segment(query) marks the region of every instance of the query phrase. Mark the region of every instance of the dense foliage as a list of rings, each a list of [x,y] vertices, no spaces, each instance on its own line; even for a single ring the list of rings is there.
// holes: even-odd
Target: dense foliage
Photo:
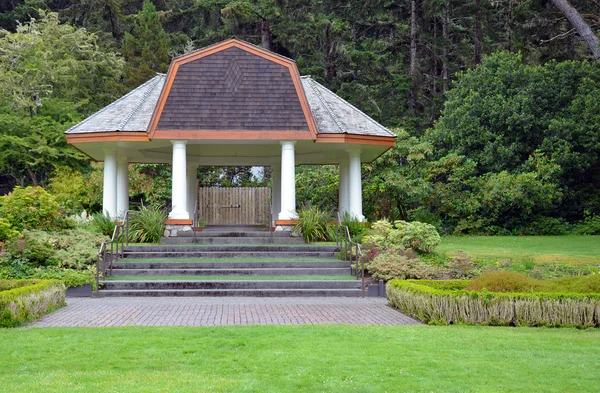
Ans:
[[[469,0],[412,0],[408,2],[373,1],[365,2],[297,0],[274,1],[262,0],[164,0],[79,0],[75,1],[17,0],[0,5],[0,50],[0,194],[5,194],[18,185],[50,185],[62,210],[99,212],[101,201],[101,167],[90,168],[89,159],[67,145],[63,133],[69,127],[159,72],[165,72],[172,57],[236,36],[295,59],[302,75],[307,73],[398,134],[397,145],[363,170],[365,216],[372,221],[383,218],[430,223],[443,233],[526,234],[596,233],[600,206],[599,152],[600,68],[590,50],[553,1],[486,2]],[[337,208],[338,171],[334,166],[298,168],[298,207],[308,204],[330,212]],[[131,200],[166,207],[170,200],[169,167],[160,165],[134,165],[130,166]],[[266,185],[271,175],[267,168],[263,180],[254,178],[249,167],[199,168],[201,186]],[[575,0],[570,2],[592,29],[597,30],[599,2]]]

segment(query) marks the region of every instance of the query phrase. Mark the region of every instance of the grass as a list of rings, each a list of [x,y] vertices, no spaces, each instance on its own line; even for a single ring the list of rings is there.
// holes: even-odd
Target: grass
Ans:
[[[425,326],[308,326],[272,326],[176,328],[55,328],[0,330],[0,390],[8,392],[69,392],[74,391],[119,392],[400,392],[597,392],[600,381],[599,330],[468,327],[464,326],[435,327]]]
[[[146,259],[130,258],[119,259],[119,263],[222,263],[220,262],[228,263],[255,262],[274,263],[279,262],[335,262],[339,261],[335,259],[311,258],[150,258]]]
[[[195,281],[200,280],[204,281],[227,280],[241,280],[245,281],[256,280],[286,280],[316,280],[320,281],[331,280],[355,280],[356,278],[350,275],[344,276],[331,276],[309,275],[287,276],[253,276],[247,275],[249,276],[107,276],[104,280],[111,281],[145,281],[165,280],[172,281]]]
[[[457,250],[462,250],[474,257],[484,259],[510,259],[518,261],[532,260],[536,263],[552,263],[589,264],[600,264],[600,236],[581,236],[572,235],[568,236],[480,236],[444,237],[436,252],[451,255]]]

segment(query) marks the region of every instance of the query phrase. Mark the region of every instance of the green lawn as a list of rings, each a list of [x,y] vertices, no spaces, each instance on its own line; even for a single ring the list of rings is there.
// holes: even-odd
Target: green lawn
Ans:
[[[436,252],[451,255],[457,250],[462,250],[475,257],[487,259],[507,259],[520,260],[531,259],[537,263],[552,263],[561,262],[579,264],[600,264],[600,236],[573,236],[480,236],[444,237]]]
[[[181,281],[192,281],[200,280],[204,281],[237,280],[299,280],[316,280],[320,281],[327,280],[357,280],[354,276],[349,275],[345,276],[331,276],[309,275],[287,276],[253,276],[249,275],[239,276],[193,276],[188,276],[107,276],[104,280],[112,281],[119,280],[136,281],[140,280],[153,281],[158,280]]]
[[[572,329],[408,326],[390,327],[356,327],[331,325],[327,326],[271,326],[182,328],[56,328],[0,330],[0,390],[6,392],[343,392],[597,392],[600,385],[600,333],[597,329],[582,331]]]

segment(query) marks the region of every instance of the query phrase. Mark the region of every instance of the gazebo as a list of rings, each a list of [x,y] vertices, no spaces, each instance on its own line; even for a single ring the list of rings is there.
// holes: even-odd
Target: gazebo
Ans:
[[[338,164],[340,172],[339,210],[363,220],[362,206],[361,163],[373,161],[394,145],[396,135],[308,76],[301,77],[293,60],[240,40],[231,39],[173,59],[167,74],[159,74],[121,98],[66,131],[67,141],[95,161],[104,161],[103,210],[105,215],[116,218],[129,208],[128,163],[170,163],[172,167],[172,207],[167,224],[174,234],[179,230],[191,230],[196,191],[196,175],[198,166],[272,166],[272,224],[282,230],[296,224],[295,166],[306,164]]]

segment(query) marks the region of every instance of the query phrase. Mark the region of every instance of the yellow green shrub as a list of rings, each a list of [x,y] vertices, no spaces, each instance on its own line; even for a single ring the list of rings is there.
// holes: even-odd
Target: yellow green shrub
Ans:
[[[13,327],[37,318],[55,309],[65,305],[65,295],[66,289],[63,283],[57,280],[0,280],[0,328],[5,327]]]
[[[600,310],[600,293],[535,292],[531,293],[503,293],[484,291],[466,291],[469,281],[465,280],[448,280],[440,281],[392,280],[387,287],[387,293],[390,304],[405,313],[429,324],[459,324],[505,326],[538,326],[587,328],[599,326]]]

